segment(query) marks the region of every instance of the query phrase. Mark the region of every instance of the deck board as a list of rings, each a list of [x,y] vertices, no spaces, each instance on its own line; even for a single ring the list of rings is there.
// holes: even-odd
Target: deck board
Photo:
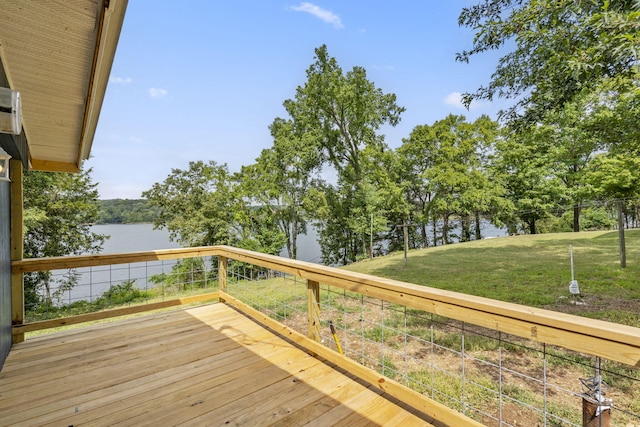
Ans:
[[[164,425],[316,425],[428,425],[425,421],[392,399],[388,399],[378,390],[314,357],[223,303],[203,306],[70,330],[34,338],[14,346],[0,374],[0,426],[19,425],[112,425],[125,426]]]

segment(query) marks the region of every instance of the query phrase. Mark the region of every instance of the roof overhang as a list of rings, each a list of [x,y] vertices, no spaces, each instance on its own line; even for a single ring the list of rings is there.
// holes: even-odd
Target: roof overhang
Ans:
[[[23,129],[28,145],[28,160],[31,170],[78,172],[83,161],[89,157],[127,5],[127,0],[25,0],[3,2],[0,18],[0,56],[9,86],[20,93],[22,101]]]

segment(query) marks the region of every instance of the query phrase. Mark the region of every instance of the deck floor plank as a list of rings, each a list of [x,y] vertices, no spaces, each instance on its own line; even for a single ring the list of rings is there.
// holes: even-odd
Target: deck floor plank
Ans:
[[[390,401],[376,389],[314,357],[225,304],[210,304],[192,308],[137,317],[109,324],[105,323],[37,337],[14,346],[0,374],[0,426],[19,425],[137,425],[182,425],[331,425],[347,423],[357,425],[429,425],[409,409]]]

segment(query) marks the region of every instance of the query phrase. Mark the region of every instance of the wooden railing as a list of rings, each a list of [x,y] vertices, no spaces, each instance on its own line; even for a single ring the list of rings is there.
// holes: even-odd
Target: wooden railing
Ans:
[[[325,283],[344,289],[484,327],[540,342],[563,347],[576,351],[601,357],[640,368],[640,329],[629,326],[575,316],[557,312],[453,292],[446,291],[310,263],[224,246],[213,246],[106,255],[88,255],[20,260],[12,263],[12,275],[18,275],[28,272],[152,261],[207,256],[218,256],[222,266],[226,265],[226,259],[232,259],[294,275],[312,281]],[[33,329],[25,325],[16,325],[14,334]]]
[[[504,302],[426,287],[325,266],[268,255],[226,246],[214,246],[107,255],[97,255],[21,260],[12,263],[12,275],[20,275],[27,272],[207,256],[218,257],[219,273],[219,292],[141,306],[83,315],[69,318],[14,325],[13,334],[20,337],[24,332],[158,308],[188,302],[217,298],[233,305],[313,352],[344,368],[429,415],[449,425],[477,425],[474,421],[431,400],[341,355],[319,343],[318,283],[325,284],[352,292],[435,314],[533,341],[556,346],[640,368],[640,329],[632,327]],[[308,327],[306,336],[274,320],[227,292],[227,263],[232,260],[289,274],[307,280],[308,308]]]

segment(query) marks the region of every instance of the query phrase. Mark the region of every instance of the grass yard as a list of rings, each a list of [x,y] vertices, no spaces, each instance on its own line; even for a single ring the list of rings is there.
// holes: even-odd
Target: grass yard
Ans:
[[[608,231],[512,236],[410,251],[405,267],[403,252],[349,265],[346,269],[422,285],[558,311],[640,327],[640,230],[626,230],[627,269],[620,268],[617,231]],[[571,279],[570,256],[570,245],[573,245],[575,277],[579,284],[581,295],[577,297],[570,295],[569,284]]]

